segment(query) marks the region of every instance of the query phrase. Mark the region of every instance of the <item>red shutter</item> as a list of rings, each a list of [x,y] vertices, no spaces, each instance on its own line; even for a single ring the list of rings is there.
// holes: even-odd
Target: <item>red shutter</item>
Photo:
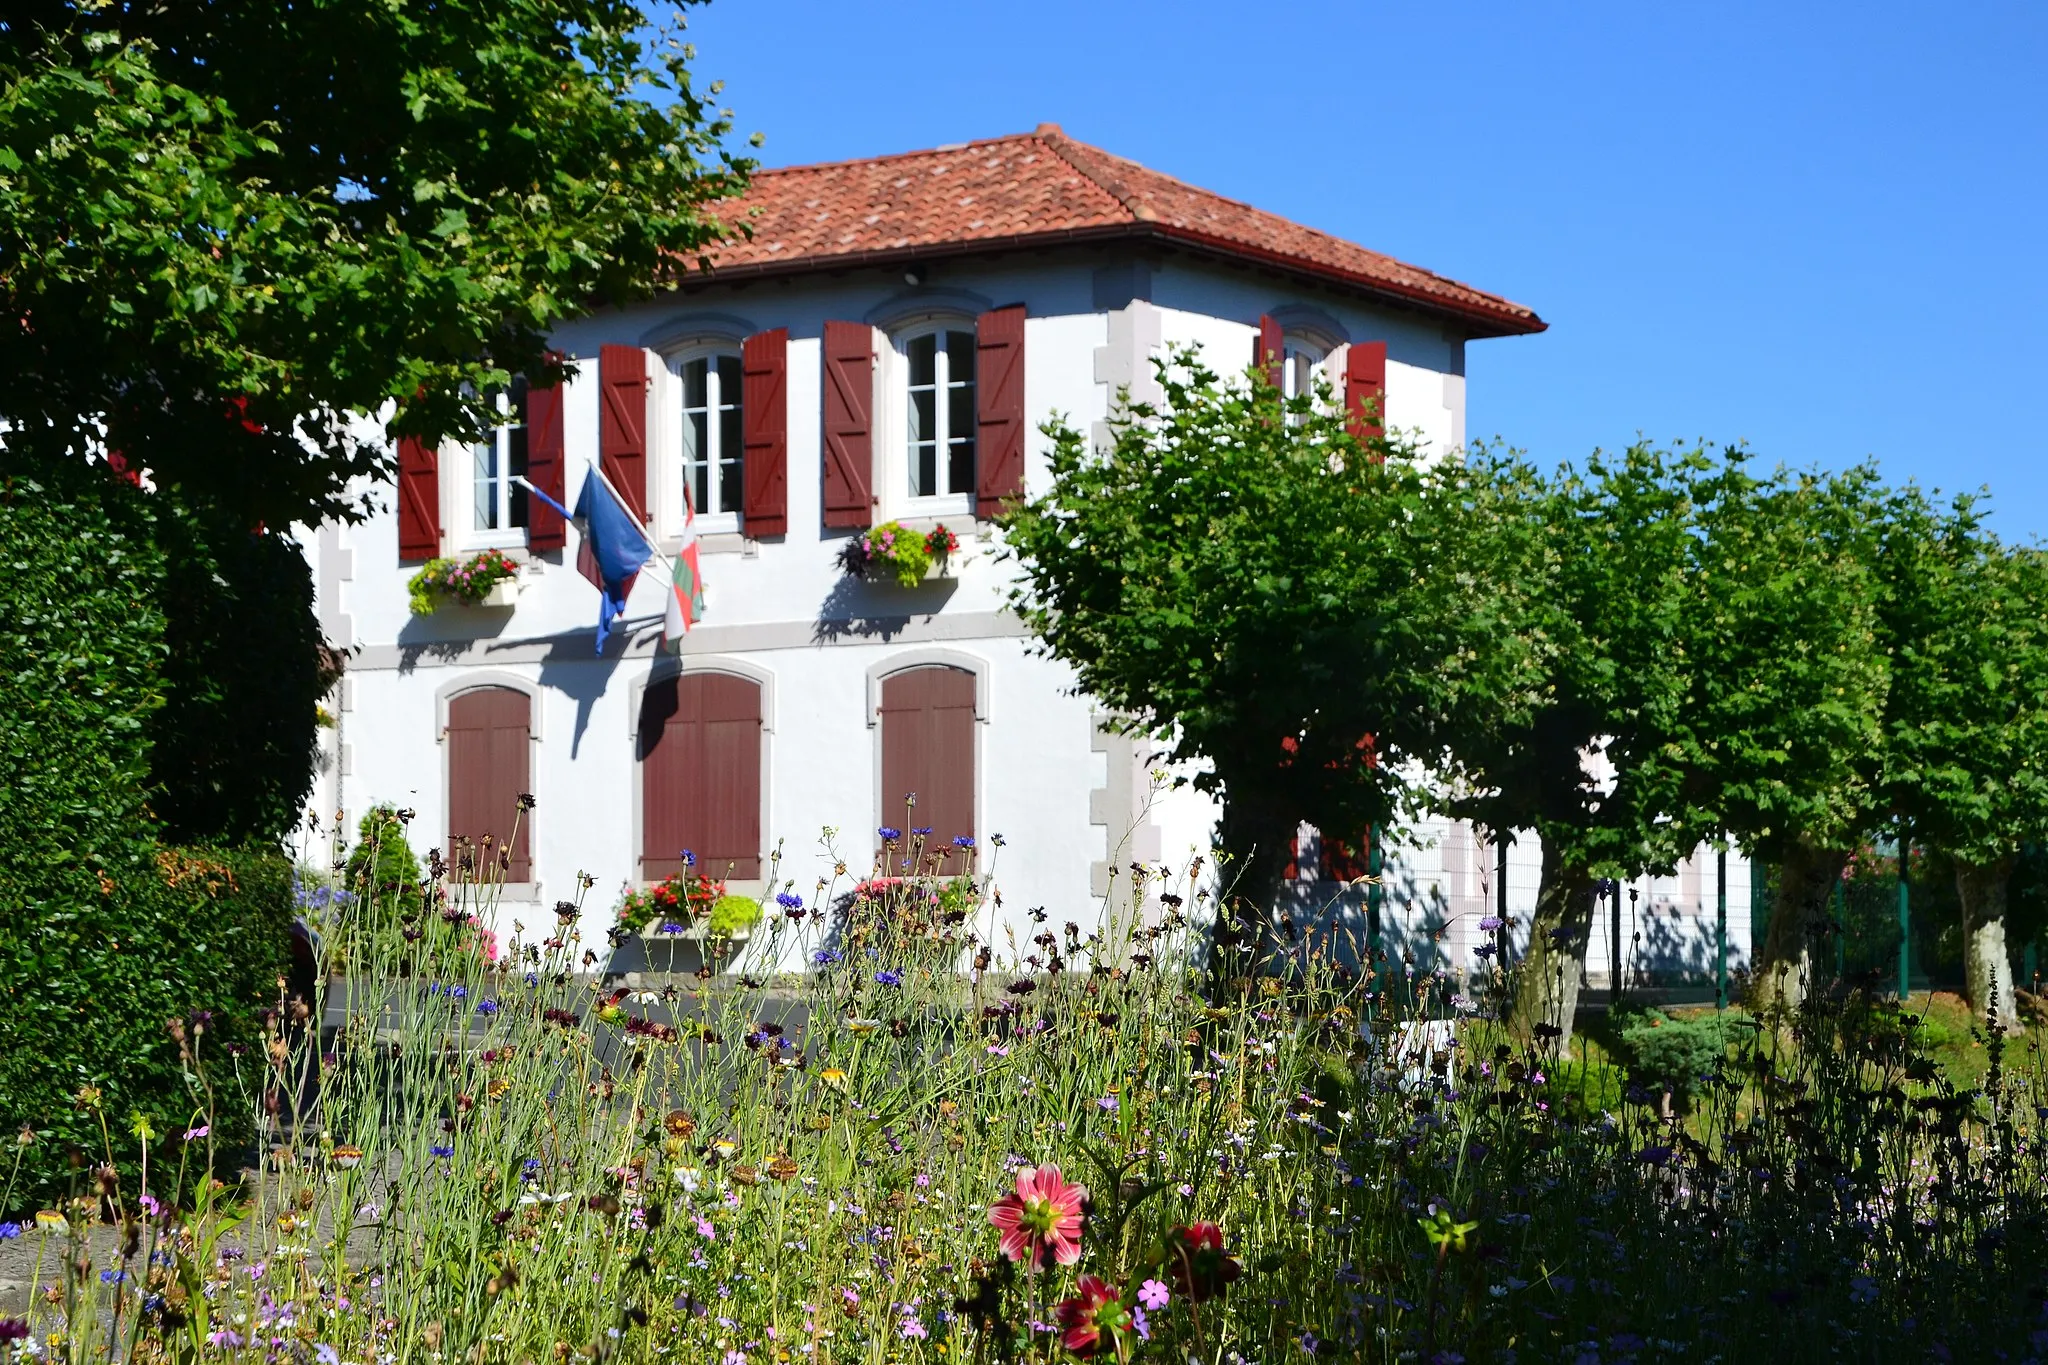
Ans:
[[[823,467],[823,522],[826,527],[864,527],[872,524],[873,413],[873,331],[867,324],[829,320],[824,324]]]
[[[1348,431],[1359,441],[1379,440],[1384,434],[1384,402],[1387,347],[1384,341],[1354,342],[1348,347],[1345,376],[1345,401]]]
[[[787,534],[787,329],[779,328],[749,336],[742,348],[743,390],[742,394],[744,503],[745,532],[751,537],[780,536]]]
[[[424,561],[439,556],[441,543],[438,462],[436,449],[413,437],[405,436],[398,440],[397,506],[399,559],[401,563]]]
[[[643,524],[647,521],[647,412],[649,388],[645,352],[638,347],[606,344],[600,351],[600,391],[601,395],[599,455],[602,472],[632,512]]]
[[[702,673],[651,681],[643,697],[639,732],[642,792],[641,878],[655,881],[681,872],[681,850],[694,852],[699,872],[718,878],[755,879],[761,875],[761,695],[758,683],[726,674]]]
[[[527,398],[528,442],[526,476],[530,483],[557,502],[565,500],[565,449],[563,415],[563,390],[558,387],[529,388]],[[565,543],[564,518],[536,497],[528,503],[528,546],[533,551],[561,550]]]
[[[1283,377],[1284,333],[1280,323],[1270,315],[1261,315],[1258,324],[1258,333],[1255,344],[1254,364],[1262,368],[1266,382],[1276,388],[1280,387]]]
[[[879,825],[901,826],[908,841],[912,828],[929,827],[933,832],[924,840],[927,851],[951,850],[955,836],[975,837],[975,675],[962,669],[922,665],[884,678],[879,709],[882,732],[882,781]],[[963,862],[954,859],[942,865],[942,871],[963,870]],[[905,796],[913,791],[918,799],[915,808],[906,810]]]
[[[982,313],[977,320],[977,447],[978,455],[976,516],[992,519],[1008,504],[1022,499],[1024,492],[1025,408],[1025,309],[1021,304]]]
[[[450,701],[447,737],[449,785],[449,852],[451,863],[462,840],[481,851],[485,836],[490,836],[492,857],[511,840],[511,866],[502,876],[511,883],[532,881],[528,851],[530,814],[517,811],[518,795],[529,791],[530,698],[525,693],[505,687],[482,687],[461,694]]]

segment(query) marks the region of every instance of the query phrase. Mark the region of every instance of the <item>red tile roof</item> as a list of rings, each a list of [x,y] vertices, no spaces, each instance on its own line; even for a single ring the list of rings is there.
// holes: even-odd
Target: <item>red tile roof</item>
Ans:
[[[1069,138],[1047,123],[1034,132],[891,156],[758,172],[747,195],[719,213],[727,223],[749,222],[753,234],[711,253],[712,276],[780,274],[896,261],[976,250],[1045,246],[1068,242],[1145,240],[1262,265],[1455,318],[1477,335],[1527,334],[1544,330],[1547,324],[1526,307],[1199,188]]]

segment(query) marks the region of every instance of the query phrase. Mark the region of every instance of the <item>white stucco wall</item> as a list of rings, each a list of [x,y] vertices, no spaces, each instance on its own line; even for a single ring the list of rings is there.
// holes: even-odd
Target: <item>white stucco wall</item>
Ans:
[[[1097,259],[1012,258],[935,270],[920,290],[879,269],[705,290],[565,325],[554,343],[583,366],[565,392],[566,489],[572,502],[598,445],[597,350],[605,343],[673,345],[709,332],[732,336],[788,327],[788,535],[762,543],[726,535],[705,543],[706,619],[684,642],[683,668],[729,667],[769,681],[764,844],[783,847],[782,875],[806,891],[829,862],[818,846],[823,828],[840,830],[839,849],[857,869],[868,859],[877,824],[900,824],[900,794],[880,792],[869,682],[875,672],[949,650],[987,677],[987,712],[979,725],[979,834],[1005,837],[998,870],[1007,915],[1043,904],[1057,918],[1091,922],[1102,910],[1106,863],[1165,862],[1181,870],[1209,849],[1215,806],[1188,786],[1152,791],[1150,749],[1098,734],[1093,708],[1063,666],[1036,656],[1003,606],[1008,579],[989,528],[953,515],[965,551],[949,585],[907,590],[842,579],[833,562],[846,535],[820,526],[821,339],[825,320],[903,316],[921,301],[963,313],[1022,301],[1026,308],[1027,491],[1039,494],[1049,483],[1038,421],[1057,411],[1085,430],[1105,419],[1115,383],[1145,380],[1153,345],[1184,340],[1205,346],[1216,369],[1234,374],[1249,361],[1259,314],[1289,309],[1347,337],[1388,342],[1388,421],[1447,453],[1463,438],[1463,340],[1431,319],[1332,298],[1258,273],[1167,262],[1146,270],[1138,300],[1103,302]],[[442,842],[447,817],[440,707],[452,689],[498,679],[531,689],[536,698],[531,839],[536,881],[500,909],[505,925],[575,896],[579,872],[597,878],[585,901],[584,940],[598,946],[618,891],[636,874],[638,784],[632,739],[635,699],[653,669],[665,584],[646,573],[630,598],[626,624],[601,661],[591,649],[597,595],[575,570],[575,532],[565,552],[527,558],[515,609],[409,615],[388,487],[383,512],[359,526],[324,526],[307,537],[329,638],[355,648],[314,809],[351,823],[378,800],[414,807],[418,848]],[[444,452],[443,521],[461,505],[464,450]],[[674,422],[655,422],[650,467],[677,460]],[[902,511],[886,486],[877,520]]]

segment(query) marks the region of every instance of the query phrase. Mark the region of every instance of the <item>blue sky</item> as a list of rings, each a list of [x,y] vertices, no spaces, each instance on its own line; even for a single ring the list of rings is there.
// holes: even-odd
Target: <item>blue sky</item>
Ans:
[[[1539,337],[1479,342],[1469,352],[1469,431],[1500,436],[1549,464],[1635,439],[1745,441],[1766,461],[1837,467],[1874,456],[1888,477],[1954,490],[1989,485],[2003,535],[2048,538],[2048,339],[2048,5],[1616,4],[1311,5],[907,2],[868,4],[720,0],[689,15],[700,80],[722,78],[741,131],[761,130],[769,166],[878,154],[1058,124],[1083,141],[1533,306],[1552,326]]]

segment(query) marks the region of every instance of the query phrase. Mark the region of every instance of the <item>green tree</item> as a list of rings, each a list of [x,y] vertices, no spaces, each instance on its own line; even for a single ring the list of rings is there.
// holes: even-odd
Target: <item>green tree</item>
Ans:
[[[1582,471],[1568,467],[1547,481],[1529,477],[1500,482],[1516,499],[1493,508],[1493,526],[1529,525],[1545,550],[1522,561],[1552,566],[1543,592],[1500,596],[1519,613],[1501,623],[1503,638],[1548,640],[1540,689],[1530,707],[1471,708],[1447,732],[1443,753],[1452,810],[1498,830],[1532,830],[1539,837],[1542,863],[1527,952],[1516,971],[1514,1013],[1519,1024],[1571,1033],[1599,883],[1606,877],[1670,868],[1687,847],[1666,815],[1676,778],[1665,740],[1688,701],[1689,669],[1683,625],[1693,521],[1692,483],[1709,465],[1701,451],[1671,453],[1641,444],[1616,457],[1595,454]]]
[[[1268,911],[1297,825],[1349,831],[1391,818],[1418,795],[1416,760],[1437,744],[1447,716],[1502,705],[1533,687],[1541,641],[1504,631],[1496,592],[1525,580],[1459,561],[1494,544],[1471,533],[1474,480],[1460,461],[1427,462],[1403,440],[1355,441],[1329,394],[1285,400],[1259,377],[1227,386],[1188,349],[1158,362],[1163,404],[1131,404],[1119,414],[1108,449],[1098,451],[1064,420],[1048,422],[1053,488],[1008,515],[1004,546],[1023,571],[1012,606],[1121,726],[1164,740],[1174,758],[1197,766],[1196,785],[1222,798],[1219,844],[1227,853],[1241,915]]]
[[[385,468],[383,423],[428,438],[475,435],[493,420],[483,395],[517,371],[543,379],[561,372],[544,347],[551,327],[592,305],[639,298],[686,268],[722,231],[706,206],[742,188],[751,163],[721,149],[730,122],[692,87],[688,49],[669,34],[649,40],[634,0],[312,0],[195,0],[169,5],[21,0],[0,24],[0,288],[10,325],[0,330],[0,401],[10,454],[47,463],[107,449],[243,519],[279,526],[349,511],[349,480]]]
[[[1739,451],[1730,450],[1719,469],[1694,481],[1695,527],[1681,628],[1690,670],[1687,704],[1673,712],[1664,745],[1673,778],[1664,811],[1686,841],[1729,839],[1778,871],[1777,913],[1760,957],[1759,983],[1766,995],[1795,1005],[1817,963],[1811,952],[1815,931],[1827,924],[1829,897],[1850,852],[1881,821],[1888,800],[1877,773],[1890,670],[1879,616],[1881,589],[1875,566],[1887,519],[1887,495],[1868,466],[1832,475],[1779,472],[1762,479],[1745,472]]]
[[[1982,527],[1973,503],[1959,499],[1916,543],[1916,559],[1896,568],[1894,702],[1887,717],[1886,777],[1894,800],[1914,835],[1951,859],[1961,908],[1965,973],[1970,1003],[1980,1012],[1994,1008],[2008,1027],[2018,1021],[2007,934],[2008,892],[2021,849],[2048,828],[2048,563],[2040,549],[2004,547]]]

